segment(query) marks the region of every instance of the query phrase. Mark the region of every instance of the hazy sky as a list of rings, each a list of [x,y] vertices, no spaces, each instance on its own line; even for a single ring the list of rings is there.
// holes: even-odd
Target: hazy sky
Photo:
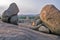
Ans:
[[[55,5],[59,10],[60,8],[60,0],[0,0],[0,8],[1,6],[0,11],[2,12],[7,9],[10,4],[14,2],[18,5],[20,11],[19,14],[39,14],[43,6],[47,4],[51,4]],[[2,7],[5,7],[5,9],[1,11]]]

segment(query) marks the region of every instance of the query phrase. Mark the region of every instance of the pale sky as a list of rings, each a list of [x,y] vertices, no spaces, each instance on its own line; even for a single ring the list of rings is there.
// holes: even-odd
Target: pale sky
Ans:
[[[19,14],[39,14],[43,6],[47,4],[51,4],[55,5],[59,10],[60,8],[60,0],[0,0],[0,11],[2,15],[3,11],[7,9],[11,3],[15,2],[17,5],[20,11]],[[4,7],[4,8],[3,9],[3,7]]]

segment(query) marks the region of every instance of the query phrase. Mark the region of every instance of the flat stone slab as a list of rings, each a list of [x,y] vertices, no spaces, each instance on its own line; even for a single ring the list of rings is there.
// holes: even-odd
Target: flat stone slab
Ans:
[[[60,36],[48,34],[43,33],[36,31],[33,30],[28,28],[18,26],[6,23],[0,22],[0,40],[60,40]]]

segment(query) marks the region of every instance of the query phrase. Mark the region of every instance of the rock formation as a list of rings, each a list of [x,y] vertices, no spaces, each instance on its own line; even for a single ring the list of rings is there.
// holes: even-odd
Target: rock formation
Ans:
[[[17,24],[18,20],[18,18],[17,14],[19,11],[19,10],[16,4],[14,3],[12,3],[7,10],[6,9],[2,15],[2,18],[1,18],[3,22],[11,23],[16,24]]]
[[[42,21],[48,28],[49,29],[50,29],[52,33],[57,34],[59,34],[60,36],[60,12],[55,6],[50,4],[51,5],[46,5],[46,6],[42,8],[42,10],[40,14],[40,17]]]
[[[49,29],[48,28],[44,26],[40,26],[40,29],[39,27],[38,31],[46,33],[50,33]]]
[[[60,40],[60,36],[48,34],[43,33],[29,29],[30,28],[21,27],[16,25],[5,23],[3,23],[5,22],[1,23],[1,20],[0,23],[0,40]]]

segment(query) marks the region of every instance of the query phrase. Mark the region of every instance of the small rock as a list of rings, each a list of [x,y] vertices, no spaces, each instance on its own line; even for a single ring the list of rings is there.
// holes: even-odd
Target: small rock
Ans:
[[[36,26],[42,23],[43,22],[39,19],[37,19],[36,22]]]
[[[41,32],[49,33],[49,29],[44,26],[41,26],[38,30]]]
[[[35,26],[29,27],[34,30],[38,30],[41,26],[42,24],[37,25],[39,26]]]

